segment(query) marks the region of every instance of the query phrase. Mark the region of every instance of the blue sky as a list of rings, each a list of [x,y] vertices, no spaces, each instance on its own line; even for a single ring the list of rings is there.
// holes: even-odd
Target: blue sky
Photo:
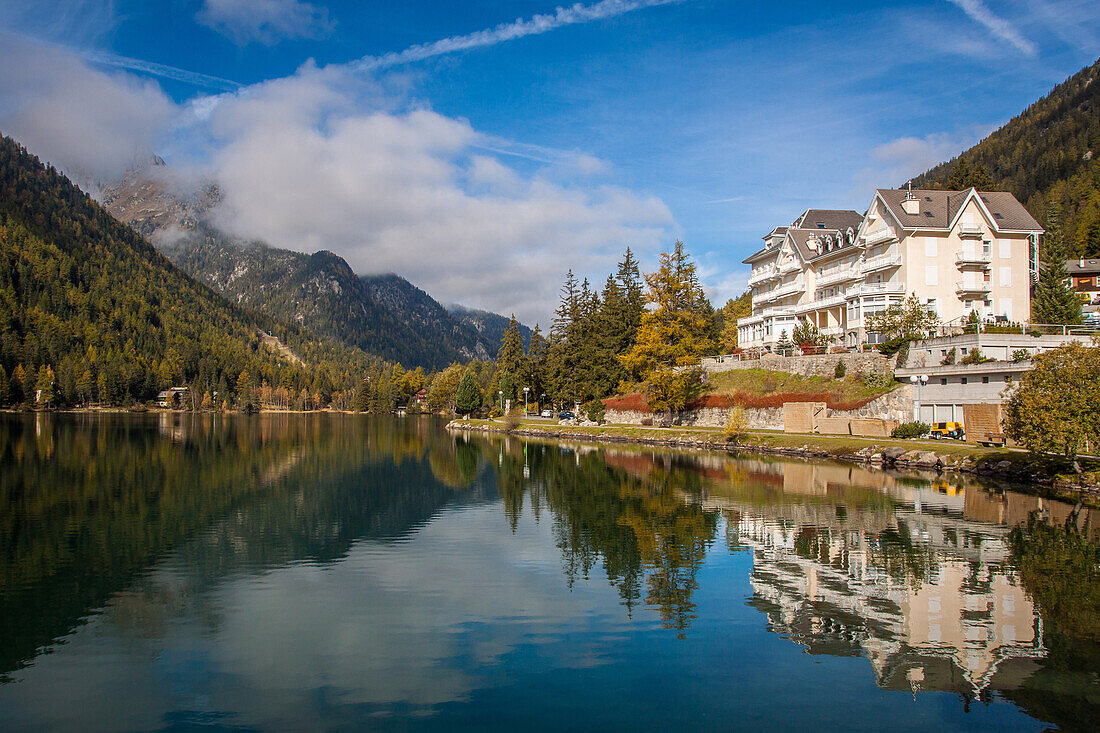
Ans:
[[[0,0],[0,128],[64,169],[107,180],[150,149],[164,156],[183,181],[217,179],[227,194],[218,216],[226,229],[297,250],[336,250],[359,272],[396,271],[443,300],[509,312],[545,325],[567,266],[600,282],[628,244],[652,267],[656,253],[680,236],[696,257],[713,299],[721,301],[742,289],[747,272],[740,261],[768,230],[811,206],[865,209],[874,187],[893,186],[969,146],[1100,54],[1100,3],[1079,1],[939,0],[898,5],[848,2],[770,4],[727,0],[603,0],[564,8],[539,0],[421,0],[309,3],[298,0],[193,0],[44,3],[31,0]]]

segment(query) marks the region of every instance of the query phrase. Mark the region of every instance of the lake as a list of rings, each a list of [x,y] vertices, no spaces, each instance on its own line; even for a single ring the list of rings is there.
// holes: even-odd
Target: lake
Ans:
[[[450,434],[436,419],[327,415],[7,415],[0,418],[0,730],[565,730],[1012,729],[1089,729],[1100,716],[1100,657],[1095,615],[1066,580],[1058,585],[1011,541],[1010,530],[1036,512],[1058,526],[1075,521],[1083,539],[1097,539],[1100,516],[1062,503],[930,474],[901,474],[849,465]]]

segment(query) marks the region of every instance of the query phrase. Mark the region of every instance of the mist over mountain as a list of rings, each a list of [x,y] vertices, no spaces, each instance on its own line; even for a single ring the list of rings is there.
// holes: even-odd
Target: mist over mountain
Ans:
[[[359,276],[340,256],[324,250],[308,254],[272,247],[261,241],[248,240],[228,234],[214,222],[213,213],[222,198],[217,185],[198,182],[179,183],[174,173],[155,160],[153,165],[129,173],[118,183],[101,186],[105,204],[113,216],[149,238],[168,258],[186,272],[238,304],[302,326],[319,335],[329,337],[409,367],[441,368],[453,362],[494,357],[509,319],[496,314],[464,309],[449,311],[418,287],[395,274]]]

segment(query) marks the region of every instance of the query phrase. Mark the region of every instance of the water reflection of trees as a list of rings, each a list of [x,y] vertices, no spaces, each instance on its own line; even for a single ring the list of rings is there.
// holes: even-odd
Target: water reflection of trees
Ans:
[[[560,550],[566,582],[571,586],[580,578],[588,578],[598,563],[630,614],[640,602],[657,609],[663,625],[683,635],[695,616],[696,575],[716,534],[718,513],[683,499],[684,494],[701,494],[703,477],[677,459],[645,464],[642,475],[628,473],[607,459],[604,453],[580,447],[563,447],[510,440],[484,440],[479,443],[487,460],[495,467],[497,485],[508,520],[514,528],[526,501],[535,515],[547,510],[553,515],[555,543]]]
[[[174,604],[163,593],[182,593],[181,588],[141,588],[140,573],[171,550],[184,553],[196,576],[187,580],[190,589],[230,572],[307,558],[324,563],[343,556],[356,538],[400,536],[457,497],[454,488],[469,489],[476,477],[476,456],[427,420],[373,420],[360,417],[267,415],[232,419],[216,415],[0,416],[0,500],[6,508],[0,517],[0,670],[18,669],[45,644],[71,630],[113,594],[132,587],[128,601],[135,618],[153,617]],[[437,466],[448,466],[448,474],[437,479]]]

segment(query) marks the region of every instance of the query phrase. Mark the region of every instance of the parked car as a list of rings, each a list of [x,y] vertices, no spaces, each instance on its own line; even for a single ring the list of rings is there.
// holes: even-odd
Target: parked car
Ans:
[[[575,419],[575,415],[571,412],[567,411],[562,411],[558,416],[559,420],[571,420]]]
[[[554,415],[550,409],[545,409],[541,411],[540,416],[544,418],[550,418]]]
[[[965,434],[962,424],[958,422],[937,422],[932,425],[928,436],[933,439],[948,438],[962,440]]]

